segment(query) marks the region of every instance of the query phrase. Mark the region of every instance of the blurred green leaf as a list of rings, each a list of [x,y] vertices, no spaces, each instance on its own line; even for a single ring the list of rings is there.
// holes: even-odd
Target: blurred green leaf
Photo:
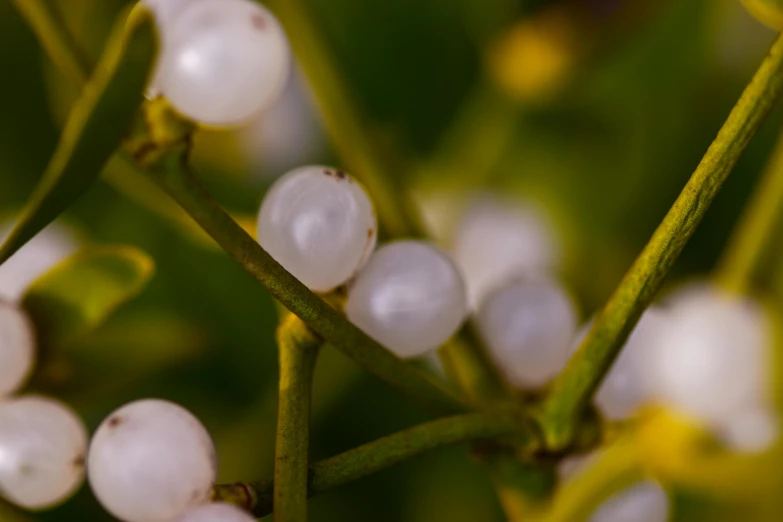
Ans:
[[[121,16],[93,77],[87,84],[81,97],[74,107],[52,158],[15,228],[0,249],[0,264],[8,258],[82,195],[96,179],[130,127],[142,101],[142,93],[151,71],[157,47],[155,26],[149,14],[142,10],[130,20],[125,14]]]
[[[39,340],[44,347],[65,346],[100,325],[117,307],[137,295],[149,280],[154,272],[154,262],[150,257],[136,248],[124,246],[96,247],[80,252],[63,262],[32,285],[23,299],[23,305],[29,312],[38,330]]]

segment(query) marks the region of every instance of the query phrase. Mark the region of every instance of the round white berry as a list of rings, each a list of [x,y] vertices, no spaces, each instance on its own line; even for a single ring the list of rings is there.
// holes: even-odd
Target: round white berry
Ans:
[[[0,299],[15,301],[20,299],[31,283],[61,261],[77,250],[79,243],[74,235],[69,229],[57,224],[53,224],[47,227],[34,237],[10,258],[0,266]],[[13,222],[0,227],[0,244],[12,230]]]
[[[224,503],[213,503],[195,507],[190,509],[173,522],[256,522],[256,518],[236,506]]]
[[[18,390],[28,377],[33,367],[35,356],[35,337],[33,325],[24,312],[16,306],[6,302],[0,301],[0,397],[7,395]]]
[[[619,420],[627,417],[640,406],[651,399],[652,394],[648,375],[650,358],[654,357],[652,353],[656,348],[657,339],[665,325],[668,313],[659,307],[651,307],[643,314],[597,392],[595,399],[598,406],[606,417],[613,420]]]
[[[91,443],[88,459],[88,477],[94,493],[103,506],[116,517],[126,522],[168,522],[189,508],[207,502],[216,477],[216,457],[213,442],[203,425],[187,410],[168,401],[148,399],[130,403],[111,414],[99,427]]]
[[[590,517],[589,522],[666,522],[669,517],[669,501],[666,492],[658,483],[651,481],[643,481],[609,498]]]
[[[84,462],[88,438],[86,428],[74,412],[59,402],[43,397],[25,396],[0,401],[0,495],[12,502],[27,509],[41,509],[48,508],[63,501],[74,493],[84,480]]]
[[[257,3],[249,0],[198,0],[178,11],[175,17],[163,25],[163,50],[157,82],[157,86],[175,109],[193,120],[207,125],[220,126],[236,125],[248,120],[272,103],[280,93],[288,76],[290,65],[290,53],[287,40],[282,28],[272,13]]]
[[[359,275],[349,293],[345,311],[351,321],[373,338],[401,357],[415,357],[437,348],[456,332],[467,313],[464,285],[457,269],[449,257],[439,249],[427,243],[418,241],[398,241],[379,248]]]
[[[262,202],[258,220],[258,241],[269,253],[290,272],[312,290],[324,293],[348,281],[368,258],[375,246],[377,237],[377,224],[372,204],[363,188],[351,177],[336,169],[318,166],[308,166],[291,171],[275,182]]]
[[[766,368],[768,367],[769,329],[762,311],[754,302],[738,297],[728,296],[710,287],[699,289],[689,287],[681,299],[676,295],[668,300],[670,316],[657,338],[649,363],[652,389],[658,399],[704,422],[717,427],[739,411],[764,401],[767,390]]]
[[[462,271],[465,278],[471,308],[475,310],[490,291],[521,275],[545,272],[556,266],[560,248],[551,227],[543,215],[533,206],[515,205],[487,196],[477,199],[471,204],[455,230],[452,246],[455,261]]]
[[[497,366],[506,376],[511,384],[520,387],[535,387],[543,385],[559,372],[569,357],[571,344],[575,334],[577,317],[575,307],[569,294],[556,282],[542,278],[517,280],[489,294],[480,307],[476,318],[478,330]]]

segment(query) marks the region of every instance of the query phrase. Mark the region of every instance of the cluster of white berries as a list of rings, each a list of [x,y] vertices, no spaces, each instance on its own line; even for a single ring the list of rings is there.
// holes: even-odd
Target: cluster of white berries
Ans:
[[[207,431],[198,419],[181,406],[164,400],[146,399],[125,405],[108,416],[98,428],[91,442],[88,457],[88,476],[91,487],[97,499],[112,515],[124,522],[249,522],[255,519],[249,514],[233,506],[219,503],[210,504],[211,491],[217,477],[217,459],[214,445]]]
[[[430,243],[421,241],[398,241],[387,244],[376,251],[377,223],[372,203],[361,185],[347,173],[328,167],[308,166],[289,172],[276,181],[265,197],[260,209],[257,229],[259,243],[292,274],[315,292],[326,292],[349,282],[348,298],[345,309],[348,318],[370,336],[401,357],[415,357],[435,349],[442,344],[459,328],[467,313],[465,289],[459,271],[446,253]]]
[[[178,112],[195,121],[206,125],[224,127],[244,123],[274,102],[281,93],[288,77],[290,66],[290,50],[284,31],[272,13],[252,0],[141,0],[155,15],[161,35],[162,49],[149,91],[148,96],[163,95]]]
[[[77,248],[76,242],[68,231],[54,225],[47,228],[0,267],[0,496],[26,509],[45,509],[61,502],[71,495],[84,480],[84,464],[88,435],[82,421],[69,407],[53,399],[30,395],[15,395],[26,383],[35,365],[37,348],[37,340],[34,324],[18,303],[30,283]],[[0,231],[0,238],[5,237],[10,230],[9,226]]]

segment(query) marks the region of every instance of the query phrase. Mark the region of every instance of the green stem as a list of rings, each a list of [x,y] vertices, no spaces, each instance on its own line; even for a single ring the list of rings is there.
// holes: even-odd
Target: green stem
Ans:
[[[80,88],[86,83],[92,69],[88,59],[80,52],[78,46],[58,13],[43,0],[11,0],[18,11],[34,32],[45,51],[59,70],[76,86]]]
[[[654,298],[669,271],[709,207],[715,196],[754,134],[771,109],[783,86],[783,38],[778,37],[753,79],[744,92],[681,194],[604,308],[583,343],[554,383],[550,393],[541,406],[539,417],[547,445],[553,450],[560,450],[568,446],[575,433],[577,416],[593,395],[642,313]]]
[[[783,213],[783,133],[781,133],[766,169],[739,224],[732,235],[717,271],[716,278],[723,287],[730,292],[742,294],[749,291],[756,273]]]
[[[364,120],[361,109],[356,104],[341,76],[303,0],[270,0],[263,2],[274,10],[285,28],[297,59],[308,79],[321,112],[327,130],[339,155],[346,164],[346,168],[363,182],[372,196],[381,221],[389,234],[394,237],[423,236],[424,230],[402,187],[403,177],[389,168],[377,144],[371,138],[372,130]]]
[[[522,441],[533,442],[528,427],[517,419],[506,415],[473,413],[439,419],[411,428],[358,447],[336,456],[311,465],[308,497],[319,494],[381,471],[433,449],[456,443],[507,436],[517,436]],[[273,512],[274,481],[269,479],[252,485],[245,484],[241,489],[236,486],[216,486],[214,498],[226,499],[252,509],[255,515],[261,517]],[[236,492],[243,489],[247,494],[240,496]]]
[[[279,301],[319,335],[329,341],[364,368],[373,373],[394,388],[425,406],[436,414],[450,414],[465,411],[465,405],[362,332],[337,311],[307,288],[276,261],[212,199],[182,159],[187,154],[176,150],[163,161],[150,167],[152,178],[239,264]]]
[[[317,356],[322,340],[313,334],[296,316],[290,315],[281,325],[278,331],[279,361],[280,366],[278,419],[275,458],[275,481],[279,486],[274,493],[275,521],[280,522],[307,522],[307,487],[308,479],[310,416],[313,375]]]

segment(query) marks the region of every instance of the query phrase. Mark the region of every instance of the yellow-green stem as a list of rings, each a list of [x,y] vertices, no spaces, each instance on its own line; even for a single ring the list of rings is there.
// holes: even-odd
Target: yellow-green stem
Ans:
[[[275,455],[275,481],[278,485],[274,492],[275,521],[280,522],[307,522],[307,492],[309,453],[310,411],[313,377],[318,351],[323,341],[312,332],[295,315],[289,315],[280,326],[278,331],[279,365],[280,369],[279,386],[277,433]]]
[[[528,442],[533,443],[529,427],[521,420],[513,416],[498,414],[471,413],[457,416],[443,418],[404,430],[314,464],[310,468],[310,477],[308,496],[319,494],[381,471],[433,449],[456,443],[507,436],[517,437],[521,443]],[[260,517],[272,512],[275,486],[273,478],[250,485],[245,483],[240,489],[235,486],[216,486],[215,499],[229,499],[245,507],[255,502],[252,506],[253,513]],[[244,489],[248,492],[247,496],[237,496],[236,492]]]
[[[766,169],[741,219],[730,240],[717,270],[716,279],[727,291],[740,294],[747,293],[753,284],[753,279],[775,231],[783,215],[783,133],[781,133]]]
[[[681,194],[604,308],[584,341],[553,385],[550,393],[541,406],[539,418],[547,445],[553,450],[560,450],[568,446],[575,433],[577,417],[598,387],[642,313],[649,306],[677,258],[704,215],[721,186],[778,97],[783,86],[783,39],[778,37],[764,61],[731,113]]]

